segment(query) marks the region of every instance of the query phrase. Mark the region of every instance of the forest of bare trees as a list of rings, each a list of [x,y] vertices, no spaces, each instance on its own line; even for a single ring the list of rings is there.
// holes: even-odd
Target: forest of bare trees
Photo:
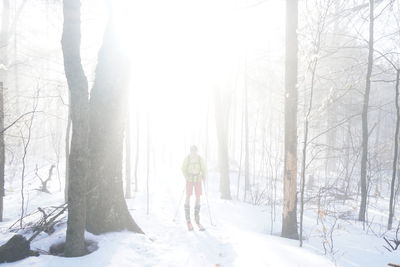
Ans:
[[[306,251],[316,251],[340,267],[353,260],[363,267],[364,253],[345,254],[349,249],[345,232],[362,244],[362,251],[377,250],[373,260],[392,261],[399,245],[400,218],[398,209],[400,189],[399,147],[400,127],[400,0],[345,0],[225,1],[183,4],[177,0],[154,7],[149,3],[127,3],[115,0],[97,1],[63,0],[1,0],[0,41],[0,222],[5,231],[1,239],[6,243],[12,233],[24,236],[29,247],[24,256],[43,254],[44,240],[49,237],[47,254],[69,257],[79,257],[101,249],[106,242],[100,238],[108,233],[134,233],[131,237],[151,251],[151,242],[173,242],[167,223],[178,221],[183,212],[183,199],[196,196],[198,188],[188,195],[188,182],[181,174],[181,163],[194,145],[207,168],[201,183],[201,219],[208,223],[213,240],[207,242],[230,257],[222,266],[241,266],[233,255],[248,255],[237,251],[232,236],[243,236],[230,228],[233,222],[240,231],[244,227],[274,236]],[[205,251],[206,264],[217,264],[210,251]],[[217,233],[226,233],[227,243]],[[42,248],[31,252],[29,246]],[[4,256],[0,245],[0,262]]]

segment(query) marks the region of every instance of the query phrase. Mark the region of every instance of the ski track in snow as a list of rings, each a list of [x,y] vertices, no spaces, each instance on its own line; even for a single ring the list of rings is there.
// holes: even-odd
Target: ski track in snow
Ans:
[[[307,250],[298,248],[298,242],[284,239],[266,234],[266,224],[267,216],[262,208],[233,201],[219,200],[217,194],[210,194],[209,200],[214,226],[210,222],[205,196],[202,197],[201,220],[207,231],[202,232],[194,225],[195,230],[191,233],[187,229],[184,221],[183,200],[179,203],[182,194],[183,182],[169,180],[153,190],[150,196],[150,210],[149,215],[145,215],[146,194],[139,194],[135,199],[127,201],[130,207],[138,206],[142,208],[133,210],[134,217],[160,250],[159,258],[161,266],[188,266],[192,267],[213,266],[301,266],[309,267],[316,266],[335,266],[330,261]],[[173,219],[178,207],[179,213],[174,223]],[[215,182],[212,187],[218,188]]]

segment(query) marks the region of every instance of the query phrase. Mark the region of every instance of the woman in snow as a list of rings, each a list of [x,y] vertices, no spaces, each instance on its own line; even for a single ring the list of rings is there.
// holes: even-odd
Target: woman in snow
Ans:
[[[202,182],[206,177],[206,169],[204,161],[202,157],[198,153],[198,148],[194,145],[190,147],[190,153],[184,160],[182,166],[182,171],[184,176],[186,180],[186,198],[184,208],[185,212],[185,216],[188,228],[190,231],[194,229],[193,228],[190,217],[190,200],[194,188],[195,196],[195,206],[194,211],[195,221],[198,226],[200,230],[205,230],[200,223],[200,197],[202,193]]]

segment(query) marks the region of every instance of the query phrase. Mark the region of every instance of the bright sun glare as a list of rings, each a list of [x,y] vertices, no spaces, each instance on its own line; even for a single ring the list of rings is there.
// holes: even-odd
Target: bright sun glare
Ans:
[[[219,0],[187,1],[180,0],[164,1],[160,0],[144,1],[133,1],[119,0],[113,8],[122,42],[132,62],[131,87],[132,113],[139,113],[141,117],[150,119],[151,130],[158,140],[153,139],[152,143],[158,142],[157,146],[164,145],[166,140],[178,147],[186,147],[192,143],[204,143],[207,115],[212,104],[211,98],[215,89],[234,91],[235,83],[243,71],[243,62],[249,50],[262,49],[261,45],[276,50],[281,50],[279,37],[281,30],[279,21],[283,20],[281,4],[273,3],[275,12],[268,11],[268,6],[254,9],[246,7],[246,1]],[[138,116],[132,115],[133,121]],[[163,132],[162,138],[159,133]],[[271,8],[271,3],[267,3]]]

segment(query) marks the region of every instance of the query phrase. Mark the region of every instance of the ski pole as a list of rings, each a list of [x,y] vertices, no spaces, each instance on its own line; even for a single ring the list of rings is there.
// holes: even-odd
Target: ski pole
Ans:
[[[216,226],[215,225],[212,220],[211,212],[208,198],[208,188],[206,189],[205,181],[203,179],[203,185],[205,190],[204,190],[205,192],[206,200],[208,211],[210,222],[212,226]]]
[[[175,213],[173,220],[175,223],[176,219],[176,218],[178,214],[181,204],[182,200],[184,196],[185,190],[185,186],[184,189],[183,189],[181,197],[179,201],[178,206]]]

